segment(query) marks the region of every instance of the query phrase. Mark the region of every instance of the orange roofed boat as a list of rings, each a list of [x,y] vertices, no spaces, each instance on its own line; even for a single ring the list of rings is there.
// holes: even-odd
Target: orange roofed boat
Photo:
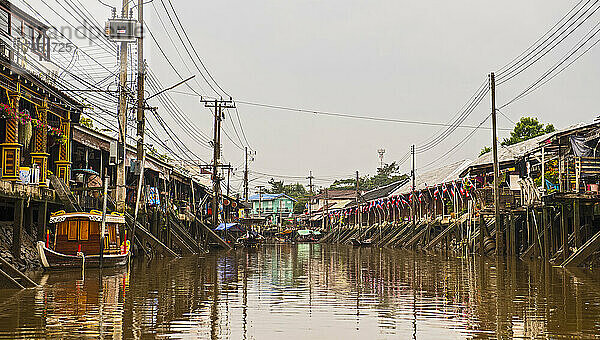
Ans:
[[[39,240],[37,247],[42,264],[46,268],[66,268],[99,267],[100,263],[100,238],[102,218],[102,213],[98,211],[69,213],[59,211],[51,215],[49,223],[55,225],[54,239],[52,245],[48,231],[45,242]],[[106,214],[106,225],[104,241],[103,267],[111,267],[125,265],[129,259],[129,244],[125,228],[125,219],[120,213]]]

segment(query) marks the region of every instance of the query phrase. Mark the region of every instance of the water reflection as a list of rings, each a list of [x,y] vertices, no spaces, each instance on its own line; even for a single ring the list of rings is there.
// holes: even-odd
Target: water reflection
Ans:
[[[44,283],[42,288],[23,291],[0,291],[0,338],[65,338],[144,339],[148,338],[255,339],[284,338],[288,339],[391,338],[412,339],[461,338],[522,338],[593,337],[600,332],[600,281],[596,273],[553,268],[541,262],[500,261],[490,258],[452,258],[401,251],[312,244],[301,244],[293,246],[268,246],[252,251],[239,250],[205,257],[147,262],[137,260],[131,268],[99,271],[87,270],[84,278],[78,271],[43,273],[36,279]]]

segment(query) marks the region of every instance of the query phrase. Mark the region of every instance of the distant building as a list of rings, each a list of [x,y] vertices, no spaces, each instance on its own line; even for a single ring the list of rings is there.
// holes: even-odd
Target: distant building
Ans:
[[[276,224],[281,223],[280,219],[291,217],[293,212],[294,204],[296,200],[285,194],[257,194],[249,197],[249,200],[252,206],[251,213],[251,217],[259,217],[266,218],[268,223]]]
[[[356,201],[356,190],[352,189],[339,189],[337,190],[324,190],[320,193],[316,195],[311,198],[311,211],[314,213],[327,209],[332,209],[332,207],[339,209],[343,208],[347,204],[353,201]]]

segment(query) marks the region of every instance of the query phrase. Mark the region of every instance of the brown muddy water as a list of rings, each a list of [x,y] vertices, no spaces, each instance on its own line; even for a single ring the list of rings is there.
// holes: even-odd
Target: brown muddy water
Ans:
[[[541,262],[508,261],[499,263],[493,258],[448,258],[440,255],[318,244],[265,246],[257,250],[240,250],[210,254],[204,258],[185,258],[173,260],[135,261],[130,268],[106,270],[86,270],[84,278],[79,271],[42,273],[35,278],[43,287],[24,291],[0,290],[0,338],[15,339],[46,338],[78,339],[83,338],[119,339],[344,339],[468,339],[519,338],[523,339],[594,338],[600,334],[600,276],[595,272],[583,270],[576,271],[550,267]]]

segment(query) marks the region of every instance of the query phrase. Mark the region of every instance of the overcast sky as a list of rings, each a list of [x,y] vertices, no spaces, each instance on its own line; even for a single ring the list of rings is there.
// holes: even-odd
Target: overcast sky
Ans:
[[[345,0],[313,1],[301,0],[267,1],[230,0],[212,1],[171,0],[205,64],[222,87],[237,100],[387,118],[440,122],[448,122],[492,71],[496,71],[528,47],[575,5],[575,1],[542,0],[466,1],[367,1]],[[248,141],[257,154],[251,168],[265,173],[305,176],[312,170],[314,176],[321,179],[349,177],[357,170],[362,174],[374,174],[379,163],[377,149],[385,148],[385,163],[401,159],[413,143],[420,144],[438,131],[439,127],[345,119],[256,107],[239,104],[239,113]],[[599,51],[597,46],[565,71],[533,94],[502,110],[514,122],[524,115],[533,116],[562,128],[581,121],[590,121],[600,113],[597,103],[600,77]],[[447,151],[470,133],[472,129],[460,129],[435,149],[417,156],[417,169],[423,171],[457,160],[476,157],[483,146],[491,144],[490,130],[479,130],[469,142],[451,154]],[[540,62],[518,77],[497,89],[497,104],[503,104],[532,82],[570,48],[597,23],[600,16],[597,12],[584,26]],[[175,52],[182,47],[173,47],[164,33],[156,12],[169,25],[159,0],[145,7],[147,23],[183,75],[197,74],[186,70]],[[194,96],[176,93],[171,94],[206,134],[212,137],[212,118]],[[146,38],[146,54],[150,66],[166,85],[180,80],[166,63],[151,40]],[[225,137],[224,158],[235,166],[242,165],[243,153]],[[490,111],[490,101],[487,97],[463,124],[478,125]],[[210,150],[196,146],[170,118],[165,118],[204,160],[210,160]],[[92,0],[84,0],[103,22],[108,15],[108,10]],[[227,132],[237,142],[230,115],[224,125]],[[514,124],[500,114],[499,127],[510,127]],[[268,180],[267,176],[252,182],[260,185]],[[411,164],[407,161],[401,168],[406,171]],[[317,185],[326,185],[326,181],[318,180]],[[427,168],[422,166],[437,160]],[[105,0],[116,5],[121,2]],[[178,90],[190,92],[183,86]],[[171,29],[172,38],[178,42]]]

